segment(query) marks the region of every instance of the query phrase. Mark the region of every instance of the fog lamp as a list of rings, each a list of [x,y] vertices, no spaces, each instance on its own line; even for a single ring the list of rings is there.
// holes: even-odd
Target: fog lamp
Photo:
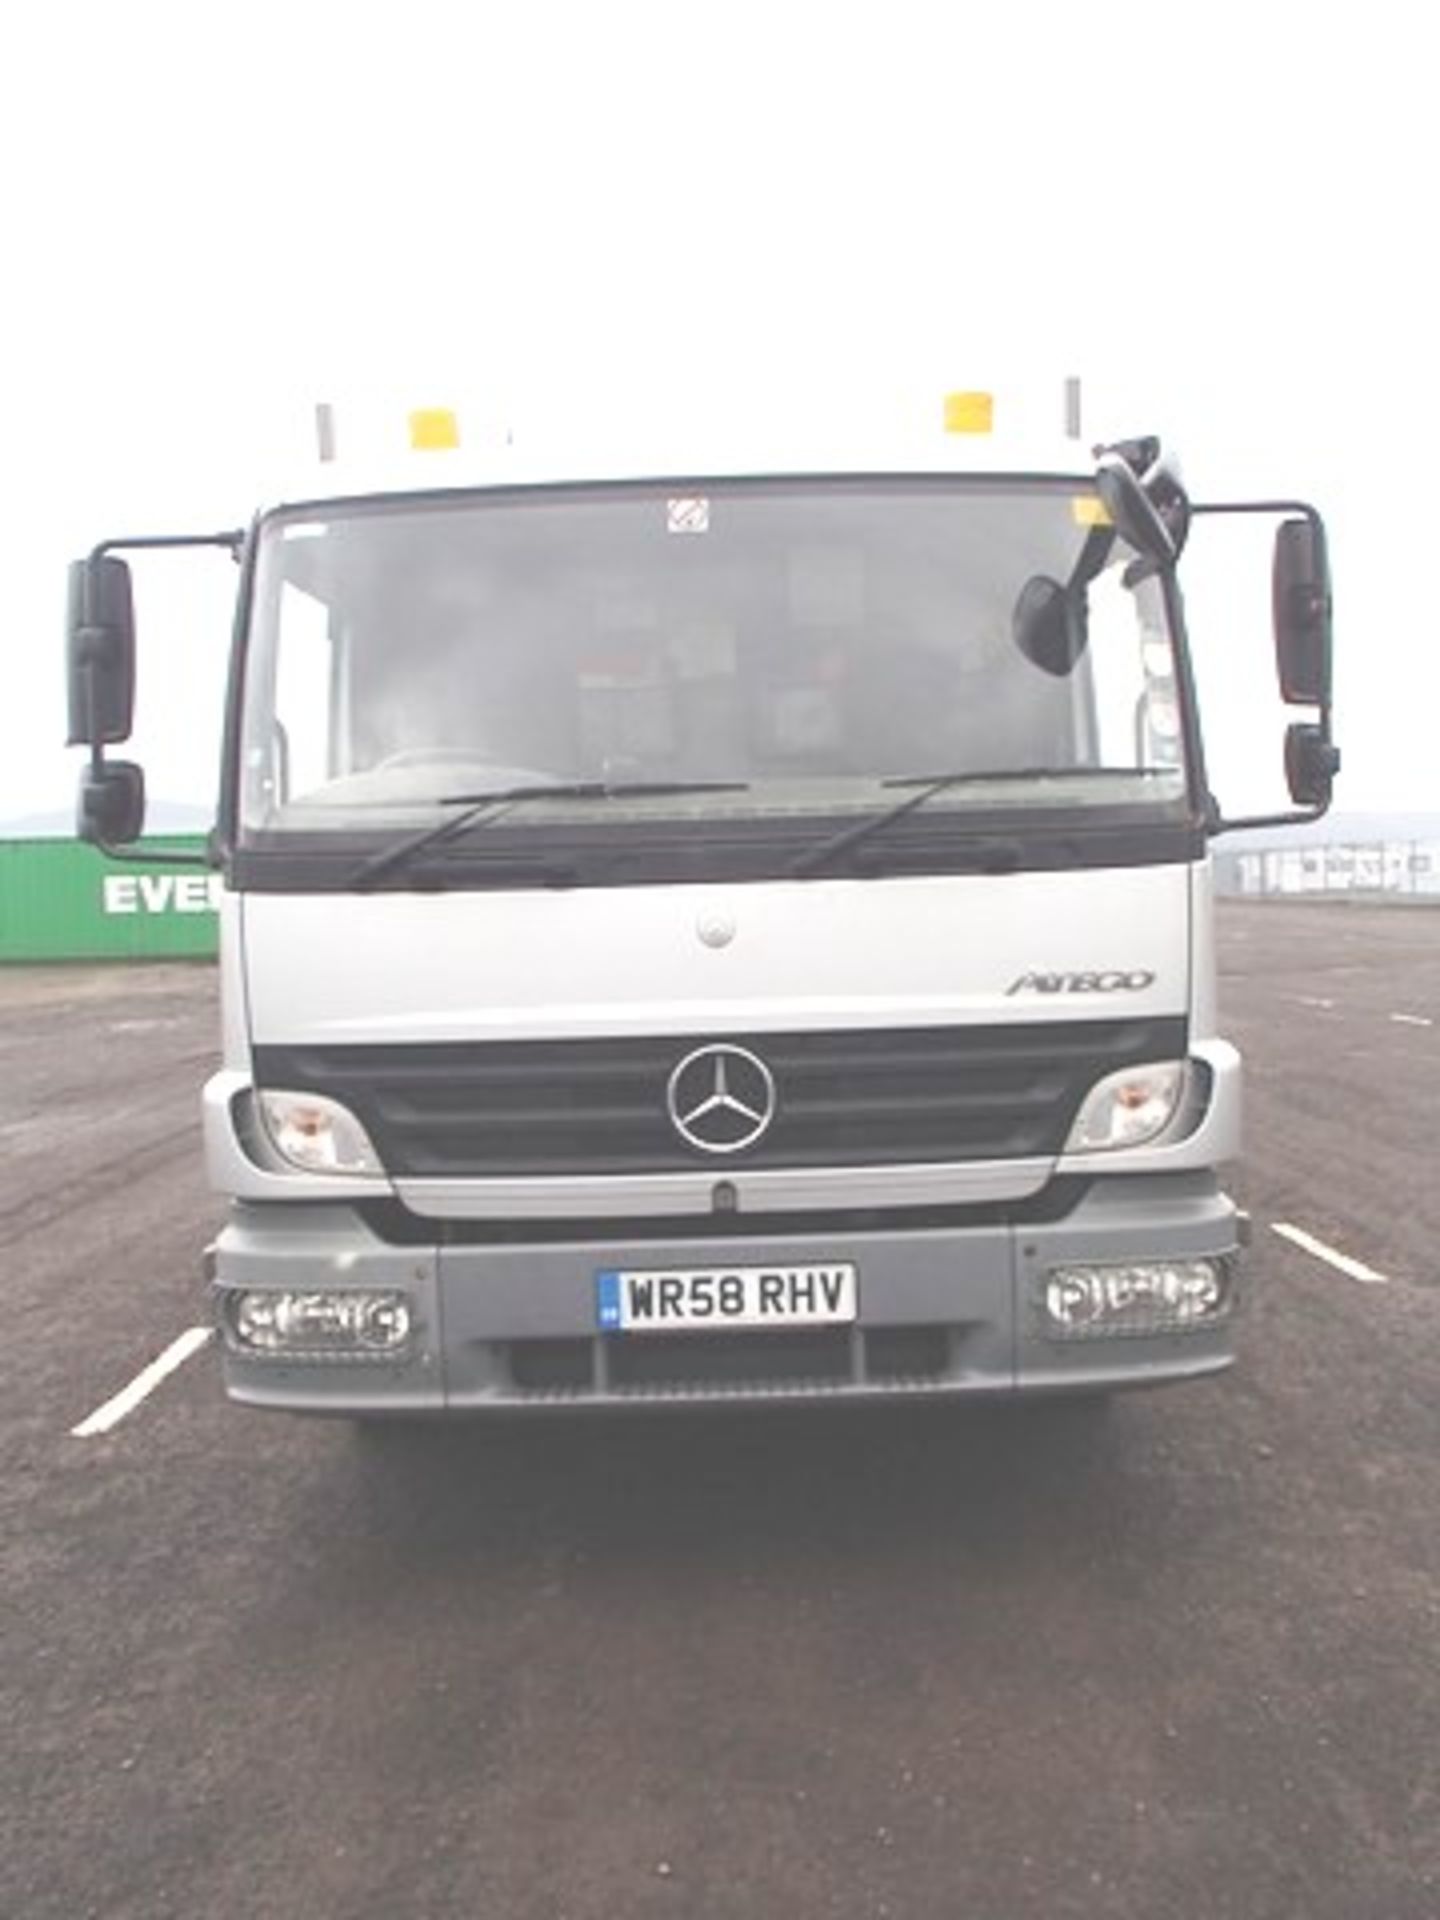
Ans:
[[[1043,1308],[1048,1336],[1058,1339],[1153,1335],[1200,1330],[1227,1317],[1234,1303],[1229,1262],[1219,1257],[1104,1265],[1071,1265],[1053,1269],[1043,1278]]]
[[[268,1290],[235,1290],[227,1296],[226,1323],[231,1345],[238,1350],[284,1358],[355,1357],[395,1357],[409,1345],[414,1317],[406,1295],[390,1290],[281,1291]]]

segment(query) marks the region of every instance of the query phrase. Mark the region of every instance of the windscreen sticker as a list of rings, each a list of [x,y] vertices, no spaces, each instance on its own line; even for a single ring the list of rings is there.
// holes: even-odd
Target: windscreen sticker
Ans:
[[[705,534],[710,530],[710,500],[703,497],[680,497],[667,500],[667,531],[672,534]]]

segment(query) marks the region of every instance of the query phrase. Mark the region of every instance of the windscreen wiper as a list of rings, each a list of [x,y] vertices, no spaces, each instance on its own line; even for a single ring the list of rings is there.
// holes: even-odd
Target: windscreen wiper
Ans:
[[[367,886],[385,874],[398,870],[477,825],[499,818],[515,805],[540,800],[599,801],[745,790],[747,783],[726,781],[668,781],[617,783],[586,781],[568,783],[520,785],[489,791],[440,796],[437,805],[461,808],[458,813],[366,858],[353,873],[351,885]]]
[[[1144,777],[1171,769],[1081,766],[1077,767],[1035,767],[994,771],[971,770],[890,777],[880,782],[884,788],[918,788],[900,802],[820,842],[794,859],[789,870],[793,876],[814,872],[838,856],[879,834],[946,791],[966,784],[1017,783],[1049,778]]]

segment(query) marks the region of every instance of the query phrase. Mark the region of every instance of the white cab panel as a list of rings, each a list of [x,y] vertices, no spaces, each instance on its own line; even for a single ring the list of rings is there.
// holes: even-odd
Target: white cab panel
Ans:
[[[243,902],[251,1042],[257,1044],[413,1042],[699,1032],[718,1035],[831,1027],[887,1027],[1184,1015],[1189,1005],[1190,875],[1183,865],[994,875],[561,890],[296,895],[252,893]]]

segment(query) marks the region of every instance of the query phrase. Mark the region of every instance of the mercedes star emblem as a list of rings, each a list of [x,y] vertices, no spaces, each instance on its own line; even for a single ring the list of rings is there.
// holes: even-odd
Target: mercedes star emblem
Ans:
[[[746,1049],[733,1045],[713,1044],[696,1049],[683,1058],[671,1073],[667,1089],[667,1108],[674,1127],[688,1144],[708,1154],[731,1154],[754,1145],[768,1129],[777,1110],[774,1078],[765,1063]]]

